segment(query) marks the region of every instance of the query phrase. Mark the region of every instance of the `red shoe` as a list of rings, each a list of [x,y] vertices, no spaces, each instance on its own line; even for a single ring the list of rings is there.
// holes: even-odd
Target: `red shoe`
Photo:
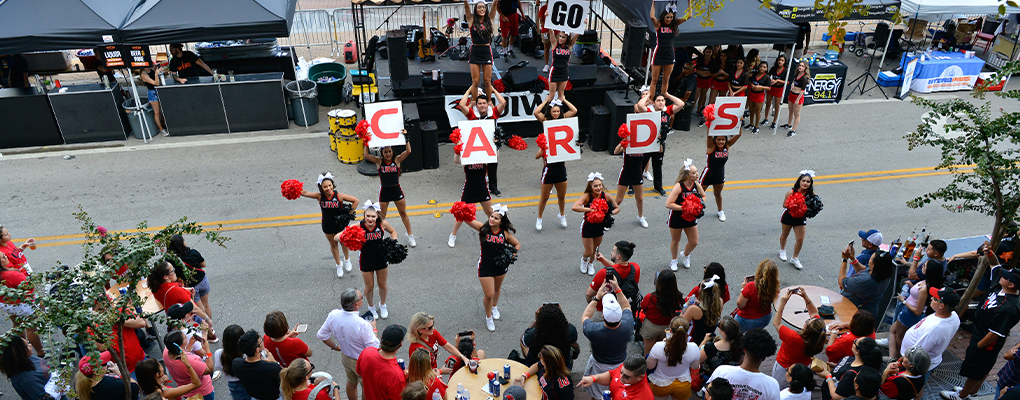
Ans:
[[[219,338],[216,336],[215,331],[211,330],[210,330],[207,335],[207,339],[209,343],[215,343],[219,342]]]

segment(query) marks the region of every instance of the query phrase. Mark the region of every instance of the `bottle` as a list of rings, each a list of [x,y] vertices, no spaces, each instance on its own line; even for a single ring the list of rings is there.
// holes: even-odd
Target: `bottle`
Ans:
[[[895,258],[896,255],[901,247],[901,237],[897,237],[897,239],[890,245],[889,252]]]
[[[916,245],[916,227],[911,233],[906,243],[903,247],[903,257],[909,257],[912,253]],[[894,257],[896,256],[894,253]]]
[[[437,389],[433,392],[432,396],[432,400],[443,400],[443,398],[441,394],[439,393],[439,389]]]
[[[458,383],[456,390],[458,400],[467,400],[471,399],[469,394],[464,387],[462,383]]]

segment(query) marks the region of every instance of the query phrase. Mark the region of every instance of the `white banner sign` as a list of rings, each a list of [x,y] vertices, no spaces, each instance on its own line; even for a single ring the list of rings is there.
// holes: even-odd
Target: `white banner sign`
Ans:
[[[406,140],[401,132],[404,128],[404,119],[402,111],[402,106],[400,101],[390,101],[388,102],[370,103],[364,105],[366,118],[369,122],[369,131],[372,135],[369,143],[369,147],[377,148],[379,147],[404,145]]]
[[[907,64],[903,71],[902,80],[899,96],[901,99],[905,98],[910,89],[917,63],[920,61],[916,58],[907,63]]]
[[[548,94],[548,90],[539,93],[526,92],[511,92],[501,93],[508,103],[502,114],[498,118],[499,123],[535,121],[534,112]],[[458,126],[459,122],[468,120],[466,116],[459,110],[458,105],[463,96],[459,95],[453,96],[445,95],[447,116],[451,127]]]
[[[576,117],[544,121],[544,135],[546,136],[548,147],[546,151],[546,159],[548,163],[566,161],[579,160],[581,156],[580,148],[576,143],[579,133],[578,118]]]
[[[746,103],[747,97],[717,97],[715,104],[715,111],[716,117],[709,130],[708,136],[726,136],[739,134],[741,129],[740,122],[743,115]]]
[[[584,22],[588,17],[588,2],[585,0],[550,0],[548,4],[545,27],[552,30],[563,31],[570,33],[583,34],[586,26]]]
[[[627,123],[630,131],[629,146],[626,150],[626,154],[641,154],[653,152],[658,152],[660,148],[657,138],[661,119],[661,112],[636,113],[627,114]]]
[[[464,145],[460,157],[462,165],[497,163],[497,154],[494,142],[495,121],[491,120],[477,120],[475,121],[462,121],[457,125],[461,132],[461,143]]]

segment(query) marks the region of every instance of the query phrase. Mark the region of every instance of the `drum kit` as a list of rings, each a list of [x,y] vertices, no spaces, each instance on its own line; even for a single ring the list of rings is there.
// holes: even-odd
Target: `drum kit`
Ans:
[[[330,127],[329,133],[330,139],[330,149],[337,154],[338,161],[347,164],[357,164],[363,160],[363,144],[361,139],[356,135],[355,130],[357,122],[357,116],[355,111],[346,109],[335,109],[328,112]]]

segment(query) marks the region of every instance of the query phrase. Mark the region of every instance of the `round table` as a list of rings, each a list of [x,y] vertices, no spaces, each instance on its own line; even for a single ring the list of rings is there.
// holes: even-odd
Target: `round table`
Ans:
[[[777,309],[782,296],[790,289],[802,287],[816,307],[820,307],[824,304],[821,300],[821,296],[828,296],[830,305],[835,309],[834,319],[824,319],[826,325],[834,322],[849,323],[852,317],[857,311],[857,307],[850,301],[846,299],[837,292],[823,287],[803,285],[781,288],[773,307]],[[793,328],[798,330],[802,329],[806,321],[812,317],[806,310],[806,304],[799,293],[791,296],[784,309],[783,320]]]
[[[471,373],[468,367],[464,366],[451,376],[448,383],[449,387],[447,394],[447,399],[453,399],[456,393],[458,383],[463,384],[464,388],[469,391],[472,400],[485,400],[493,396],[482,390],[483,387],[488,388],[487,373],[497,369],[501,376],[505,364],[509,364],[511,368],[511,378],[509,384],[501,386],[499,400],[513,381],[529,369],[522,364],[508,359],[491,358],[479,361],[478,374]],[[535,376],[531,376],[523,384],[529,399],[542,399],[542,391]]]

